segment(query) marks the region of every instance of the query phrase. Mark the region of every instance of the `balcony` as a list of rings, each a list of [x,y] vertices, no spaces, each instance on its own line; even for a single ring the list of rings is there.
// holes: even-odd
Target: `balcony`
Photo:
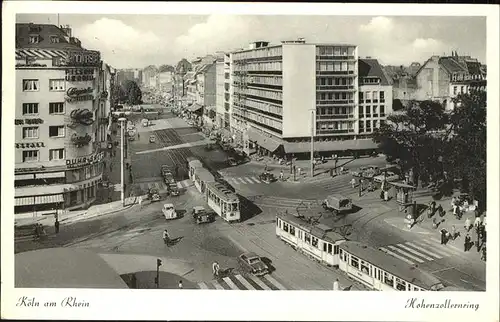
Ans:
[[[354,118],[354,114],[330,114],[328,115],[316,115],[316,119],[319,120],[327,120],[344,119],[352,119]]]
[[[318,71],[318,70],[316,71],[317,75],[354,75],[354,71]]]
[[[316,103],[316,105],[324,106],[327,105],[350,105],[354,104],[354,100],[317,100]]]
[[[354,133],[354,129],[320,129],[316,131],[319,134],[345,134]]]
[[[355,86],[353,85],[317,85],[316,88],[319,91],[336,91],[336,90],[340,91],[344,91],[348,90],[349,91],[353,91],[355,90]]]
[[[351,55],[352,56],[342,55],[316,55],[316,60],[339,60],[343,61],[348,60],[356,60],[355,56]]]

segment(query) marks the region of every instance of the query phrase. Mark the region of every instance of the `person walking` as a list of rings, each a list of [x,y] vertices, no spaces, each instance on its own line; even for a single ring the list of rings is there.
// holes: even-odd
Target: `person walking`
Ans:
[[[466,218],[465,222],[464,227],[467,232],[469,232],[471,227],[471,223],[469,218]]]
[[[282,182],[284,178],[284,174],[282,169],[280,172],[280,179]]]
[[[137,135],[138,139],[140,139],[140,134],[138,132]]]
[[[441,243],[442,245],[446,244],[446,239],[447,233],[446,229],[441,229],[440,234],[441,232]]]
[[[451,232],[451,236],[452,240],[455,240],[457,235],[457,234],[456,230],[455,225],[452,225]]]
[[[215,261],[212,265],[212,269],[214,278],[218,278],[219,272],[219,264],[216,262]]]
[[[55,231],[57,235],[59,232],[60,226],[60,224],[57,218],[54,225],[55,225]]]
[[[388,201],[389,199],[389,192],[388,190],[384,190],[384,201]]]
[[[471,240],[471,238],[469,234],[467,232],[467,234],[464,240],[464,252],[467,252],[468,251]]]
[[[340,290],[339,282],[338,278],[334,281],[333,286],[333,290],[336,291]]]
[[[481,259],[482,261],[486,261],[486,246],[484,246],[482,250]]]
[[[142,196],[139,196],[138,199],[138,203],[140,207],[141,210],[142,208],[142,203],[143,199],[142,201]]]
[[[180,280],[178,286],[179,289],[183,289],[183,284],[182,280]]]
[[[475,219],[474,223],[474,227],[477,229],[481,223],[481,217],[479,216],[478,215]]]
[[[356,187],[356,179],[354,178],[352,178],[350,182],[353,189]]]

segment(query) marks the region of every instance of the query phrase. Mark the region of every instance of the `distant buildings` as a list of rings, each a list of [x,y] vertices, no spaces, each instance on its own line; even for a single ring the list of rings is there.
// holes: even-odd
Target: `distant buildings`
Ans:
[[[53,213],[63,209],[71,210],[87,206],[96,200],[98,182],[102,179],[103,161],[104,155],[100,148],[106,144],[109,121],[110,103],[109,99],[114,80],[114,70],[101,61],[100,52],[83,48],[80,41],[72,35],[71,27],[28,23],[30,24],[16,24],[16,61],[15,148],[14,152],[15,166],[15,213],[30,216]]]

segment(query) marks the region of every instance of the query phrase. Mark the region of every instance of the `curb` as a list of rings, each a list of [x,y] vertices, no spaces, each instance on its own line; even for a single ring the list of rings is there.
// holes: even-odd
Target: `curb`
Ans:
[[[103,213],[101,213],[87,217],[81,218],[79,218],[85,216],[83,215],[77,216],[61,220],[61,224],[62,223],[66,221],[71,220],[69,223],[73,223],[73,222],[85,220],[94,218],[96,217],[109,215],[122,211],[127,210],[131,208],[136,205],[137,200],[137,196],[133,203],[122,208]]]

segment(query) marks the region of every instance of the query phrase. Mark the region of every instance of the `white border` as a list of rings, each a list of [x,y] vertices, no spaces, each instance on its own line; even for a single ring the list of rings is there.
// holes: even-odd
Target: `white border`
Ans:
[[[210,320],[350,320],[409,320],[498,321],[498,248],[494,250],[494,245],[499,245],[498,234],[498,175],[499,104],[498,91],[499,27],[498,7],[489,5],[356,4],[212,3],[207,2],[191,3],[173,3],[103,2],[56,2],[12,1],[3,3],[2,20],[3,51],[2,128],[2,285],[1,293],[2,318],[31,319],[152,319],[185,320],[189,319]],[[14,29],[16,13],[55,13],[139,14],[262,14],[285,15],[322,15],[449,16],[487,16],[488,115],[488,208],[490,215],[488,219],[488,239],[487,292],[469,293],[464,292],[411,294],[423,298],[429,303],[442,303],[446,299],[461,303],[480,303],[480,309],[476,312],[469,310],[404,309],[407,299],[411,297],[409,293],[344,292],[340,293],[304,291],[272,292],[214,291],[98,290],[13,289],[13,199],[13,159],[11,155],[14,144],[13,108],[15,103],[14,72]],[[82,309],[44,308],[15,308],[16,298],[23,295],[34,296],[39,300],[60,302],[65,296],[74,296],[92,303],[91,307]]]

